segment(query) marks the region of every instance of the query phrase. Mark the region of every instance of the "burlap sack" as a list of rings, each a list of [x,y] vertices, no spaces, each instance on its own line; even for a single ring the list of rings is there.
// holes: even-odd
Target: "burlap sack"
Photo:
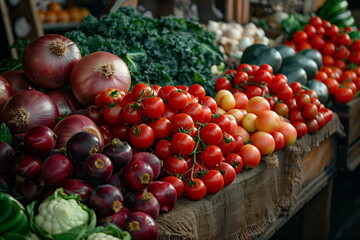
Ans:
[[[214,195],[209,195],[199,201],[192,201],[185,198],[180,199],[173,210],[165,214],[161,214],[157,220],[160,232],[160,239],[179,239],[204,240],[227,239],[231,240],[244,239],[251,239],[264,233],[271,223],[275,221],[279,214],[284,214],[296,199],[300,185],[302,174],[302,159],[307,151],[310,151],[313,146],[317,146],[328,137],[336,133],[343,134],[343,128],[336,114],[335,113],[333,120],[315,134],[305,136],[299,140],[293,145],[277,153],[263,158],[259,166],[253,169],[245,170],[237,176],[236,180],[230,185],[225,187],[218,193]]]

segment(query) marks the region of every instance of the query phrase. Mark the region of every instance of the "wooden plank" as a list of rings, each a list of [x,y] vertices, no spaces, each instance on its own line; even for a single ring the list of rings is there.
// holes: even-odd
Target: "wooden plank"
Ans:
[[[2,38],[5,38],[4,41],[7,45],[8,46],[12,45],[14,42],[14,37],[12,29],[12,27],[9,14],[8,9],[6,2],[6,0],[0,0],[0,7],[2,19],[3,27],[5,31],[5,36],[2,36]],[[12,58],[17,58],[18,56],[18,55],[15,49],[11,49],[10,52],[10,54]]]
[[[225,21],[228,22],[234,21],[234,0],[226,0],[225,9]]]

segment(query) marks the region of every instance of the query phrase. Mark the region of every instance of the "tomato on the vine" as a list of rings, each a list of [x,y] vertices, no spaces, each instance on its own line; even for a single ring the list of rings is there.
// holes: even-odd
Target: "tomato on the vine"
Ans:
[[[157,142],[156,143],[154,148],[154,152],[153,152],[158,158],[162,160],[165,159],[170,156],[174,154],[173,153],[171,149],[171,143],[170,141],[165,139],[162,139]]]
[[[155,139],[154,132],[152,128],[146,124],[141,124],[139,125],[135,125],[130,129],[129,134],[129,138],[130,142],[135,148],[140,149],[145,149],[151,146],[153,143]]]
[[[196,103],[189,103],[186,107],[181,110],[182,113],[186,113],[187,114],[192,118],[194,122],[202,122],[204,118],[204,111],[201,105],[202,104]]]
[[[311,17],[311,18],[309,22],[309,24],[315,27],[320,26],[322,26],[322,19],[318,16],[315,16]]]
[[[152,97],[146,98],[141,101],[141,110],[144,115],[151,119],[156,119],[160,117],[164,114],[165,110],[165,104],[163,100],[159,97],[154,96]]]
[[[302,30],[300,30],[296,31],[293,35],[292,38],[295,43],[299,44],[303,42],[307,42],[308,41],[308,37],[306,33]]]
[[[169,137],[171,132],[170,133],[171,124],[170,120],[166,118],[162,117],[161,117],[149,123],[149,125],[154,131],[156,140],[160,139],[164,139]]]
[[[305,123],[301,121],[297,121],[299,122],[294,122],[293,125],[295,128],[297,132],[297,138],[300,138],[306,134],[307,134],[308,130],[308,128],[306,124],[307,123]]]
[[[122,108],[121,115],[123,122],[129,124],[133,125],[136,124],[140,124],[142,121],[144,116],[141,110],[140,109],[140,105],[136,102],[130,102]]]
[[[183,130],[188,131],[195,127],[193,120],[190,115],[189,115],[185,113],[178,113],[171,117],[170,122],[171,122],[170,129],[171,133],[176,133]]]
[[[235,170],[236,174],[240,173],[242,171],[243,167],[243,161],[241,157],[236,153],[229,153],[225,158],[224,162],[225,162],[231,165]]]
[[[185,185],[183,181],[179,178],[174,176],[167,176],[163,178],[162,177],[162,181],[168,182],[172,184],[174,187],[177,193],[177,199],[178,199],[183,196],[184,192],[184,189]]]
[[[150,86],[146,84],[142,83],[135,84],[131,91],[132,92],[132,96],[134,101],[143,99],[149,97],[153,96],[154,94],[154,89]]]
[[[236,143],[234,138],[231,134],[224,132],[223,134],[223,138],[217,145],[221,150],[223,155],[225,156],[232,152],[236,146]]]
[[[218,167],[223,158],[223,156],[220,148],[214,145],[210,145],[204,149],[199,155],[199,158],[202,163],[206,166],[211,169],[211,168],[213,169]]]
[[[185,173],[189,169],[187,163],[184,158],[180,157],[177,157],[172,155],[172,156],[167,157],[163,162],[163,169],[167,174],[175,176],[180,176]]]
[[[219,171],[214,169],[210,169],[205,175],[200,178],[202,180],[206,187],[206,193],[209,194],[214,194],[218,192],[223,188],[224,184],[224,179],[222,175]]]
[[[195,147],[195,142],[193,138],[189,135],[185,133],[179,132],[175,134],[174,134],[171,139],[171,149],[174,154],[179,154],[180,156],[184,156],[188,155],[193,152],[193,151]]]
[[[217,92],[224,89],[229,90],[231,90],[232,86],[231,81],[228,79],[224,77],[220,77],[222,78],[217,79],[215,84],[215,88],[216,92]]]
[[[125,92],[120,89],[112,88],[108,89],[106,89],[102,91],[95,96],[94,101],[95,105],[99,107],[108,107],[106,106],[114,105],[121,102],[124,96],[125,96]]]
[[[205,97],[206,92],[204,88],[204,87],[199,84],[194,84],[189,87],[188,92],[194,96],[195,97],[199,99],[203,98],[204,97]]]
[[[185,92],[181,90],[177,90],[179,91],[172,91],[169,95],[167,99],[168,104],[172,109],[179,110],[183,109],[188,103],[188,98]]]
[[[314,36],[315,36],[316,32],[316,28],[313,26],[309,24],[307,24],[306,26],[305,24],[304,31],[310,39]]]
[[[236,172],[233,166],[226,162],[221,162],[220,165],[219,169],[218,169],[222,175],[224,180],[224,186],[226,186],[230,184],[235,180],[236,176]]]
[[[207,190],[206,189],[205,183],[204,185],[203,181],[198,178],[194,178],[185,183],[185,196],[191,200],[199,200],[203,198],[206,194]]]
[[[123,124],[122,117],[121,118],[122,112],[122,106],[119,104],[118,104],[111,107],[105,108],[102,113],[103,118],[106,124],[111,125],[109,126],[114,126]]]
[[[200,128],[200,137],[202,141],[203,142],[208,145],[217,145],[223,138],[223,132],[221,128],[215,123],[209,123],[204,126]]]

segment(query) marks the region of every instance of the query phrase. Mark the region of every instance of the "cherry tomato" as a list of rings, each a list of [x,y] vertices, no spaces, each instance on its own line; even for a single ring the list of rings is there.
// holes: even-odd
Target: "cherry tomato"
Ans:
[[[353,92],[350,88],[346,87],[340,87],[335,91],[334,96],[335,100],[340,103],[346,103],[353,99]]]
[[[308,42],[303,42],[299,44],[298,45],[296,49],[297,51],[301,51],[305,49],[312,49],[312,47],[310,43]]]
[[[337,38],[335,43],[338,45],[342,45],[349,46],[351,44],[351,40],[349,35],[346,33],[344,32],[340,34]]]
[[[216,92],[217,92],[224,89],[227,90],[231,90],[232,86],[232,85],[229,79],[228,79],[224,77],[217,79],[215,84],[215,88]]]
[[[225,158],[224,162],[225,162],[231,165],[235,170],[236,174],[240,173],[242,171],[243,167],[243,161],[241,157],[238,154],[234,153],[229,153]]]
[[[224,180],[224,186],[226,186],[230,184],[235,180],[236,176],[236,172],[233,166],[226,162],[221,162],[220,165],[219,169],[218,169],[222,175]]]
[[[200,137],[203,142],[208,145],[217,145],[223,138],[223,132],[219,126],[215,123],[209,123],[204,126],[205,127],[200,128]]]
[[[334,24],[330,24],[330,26],[328,25],[324,27],[325,31],[325,36],[331,38],[337,37],[339,33],[339,28]]]
[[[316,119],[309,119],[311,120],[307,120],[306,123],[308,129],[308,133],[314,133],[318,131],[319,127],[317,122]]]
[[[305,118],[300,110],[294,110],[290,112],[289,119],[291,123],[300,122],[298,121],[305,122]]]
[[[200,122],[203,123],[208,123],[210,122],[212,117],[212,113],[209,107],[205,106],[206,105],[201,105],[201,106],[203,110],[204,116],[202,121]]]
[[[154,89],[150,86],[146,84],[142,83],[135,84],[131,91],[132,92],[132,96],[134,101],[143,99],[154,95]]]
[[[308,38],[307,34],[303,31],[301,30],[299,30],[295,32],[292,37],[293,41],[297,44],[299,44],[303,42],[307,42]]]
[[[306,103],[308,104],[305,104],[302,110],[303,115],[305,118],[311,120],[309,119],[314,119],[318,113],[318,109],[315,105],[311,103]]]
[[[274,111],[279,115],[285,117],[288,115],[289,111],[289,107],[284,103],[276,103],[273,109],[273,111]]]
[[[343,82],[343,83],[342,85],[351,89],[353,93],[354,97],[357,91],[357,88],[355,83],[353,81],[349,81],[347,82]]]
[[[206,106],[209,107],[212,113],[216,113],[217,109],[217,104],[214,98],[213,98],[209,96],[206,96],[202,98],[201,97],[200,102],[201,104]]]
[[[325,42],[325,43],[321,49],[323,55],[328,55],[332,56],[335,52],[335,47],[334,43],[330,42]]]
[[[209,194],[214,194],[218,192],[223,188],[224,184],[224,179],[221,173],[217,170],[211,169],[212,170],[208,170],[208,171],[205,175],[200,178],[202,180],[206,187],[206,193]]]
[[[344,45],[340,45],[337,49],[336,51],[333,55],[334,58],[337,59],[347,59],[349,57],[350,53],[349,49],[345,46]]]
[[[227,116],[223,115],[217,115],[213,116],[212,122],[217,124],[221,129],[222,131],[230,133],[231,131],[231,124],[230,120]]]
[[[188,98],[185,92],[178,90],[179,91],[174,91],[170,93],[167,100],[168,102],[168,104],[172,109],[179,110],[183,109],[188,103]]]
[[[181,110],[182,113],[186,113],[187,114],[192,118],[194,122],[202,122],[204,118],[204,111],[201,105],[202,104],[196,103],[189,103],[186,107]]]
[[[203,98],[204,96],[205,98],[206,92],[205,90],[204,87],[199,84],[194,84],[189,87],[188,92],[194,96],[195,97],[199,99]]]
[[[165,104],[163,100],[159,97],[153,96],[155,97],[152,97],[146,98],[141,101],[141,110],[144,115],[151,119],[156,119],[160,117],[164,114],[165,110]]]
[[[166,158],[163,163],[163,170],[168,174],[174,176],[180,176],[186,172],[187,170],[188,172],[188,167],[187,163],[184,158],[180,157],[172,156],[170,156]]]
[[[323,113],[319,112],[318,113],[315,118],[318,124],[319,129],[321,129],[326,123],[326,121]]]
[[[94,102],[96,106],[101,107],[106,107],[112,105],[114,105],[121,102],[121,101],[125,95],[125,92],[120,89],[110,88],[111,89],[106,89],[102,91],[95,96]]]
[[[223,158],[223,156],[220,148],[214,145],[210,145],[204,149],[199,155],[199,158],[202,163],[206,166],[211,169],[214,169],[218,167]]]
[[[154,132],[152,128],[146,124],[141,124],[139,125],[135,125],[130,129],[129,134],[129,138],[130,142],[135,148],[140,149],[145,149],[149,147],[154,143],[155,137]]]
[[[260,69],[259,70],[255,72],[253,80],[256,83],[264,85],[270,86],[270,85],[272,81],[272,73],[269,72],[269,70],[265,70],[266,68],[264,67],[265,69],[261,69],[262,66],[267,66],[267,65],[271,67],[271,66],[267,64],[265,65],[261,65]],[[271,70],[272,72],[272,67]]]
[[[195,142],[193,138],[189,135],[185,133],[180,132],[173,135],[171,141],[171,149],[174,154],[178,154],[182,156],[184,156],[188,155],[193,152],[195,146]]]
[[[310,40],[316,33],[316,28],[313,26],[309,24],[307,24],[306,26],[305,24],[304,31],[307,35]]]
[[[324,66],[333,66],[334,64],[334,58],[330,55],[323,55],[323,62]]]
[[[311,46],[315,49],[319,50],[324,46],[325,42],[325,41],[321,36],[317,35],[315,35],[310,41]]]
[[[279,87],[281,88],[276,89],[274,92],[278,98],[279,100],[284,101],[288,100],[289,99],[293,96],[293,92],[290,86],[286,84],[284,84]]]
[[[237,71],[235,75],[234,76],[233,83],[237,86],[247,82],[248,80],[248,73],[244,71]]]
[[[244,72],[249,73],[253,72],[253,70],[251,66],[251,65],[244,63],[240,64],[237,68],[237,71],[241,71]]]
[[[161,160],[165,159],[170,156],[174,154],[173,153],[170,146],[171,146],[171,142],[165,139],[161,139],[155,144],[154,151],[153,153]]]
[[[207,191],[206,188],[205,184],[198,178],[193,178],[193,179],[185,183],[185,194],[188,199],[193,200],[199,200],[203,198],[206,194]]]
[[[245,91],[245,93],[248,99],[252,99],[250,98],[257,96],[262,96],[263,94],[263,89],[261,87],[253,85],[249,86]]]
[[[315,16],[311,17],[311,18],[309,22],[309,24],[315,27],[320,26],[322,26],[322,19],[318,16]]]
[[[167,118],[161,117],[160,118],[155,120],[155,121],[149,123],[149,126],[154,130],[155,138],[156,140],[168,138],[170,135],[171,122]]]
[[[271,134],[274,139],[275,143],[275,147],[274,152],[282,150],[285,144],[285,140],[283,134],[277,131],[272,132]]]
[[[351,54],[348,59],[351,63],[353,63],[357,65],[360,65],[360,51],[355,51],[352,53]]]
[[[300,83],[295,81],[296,82],[293,82],[289,85],[293,92],[293,95],[295,95],[301,91],[302,89],[302,87]]]
[[[142,121],[144,116],[140,109],[140,105],[138,103],[134,102],[130,102],[122,108],[121,115],[123,122],[129,124],[133,125],[136,124],[140,124]]]
[[[308,130],[308,128],[306,124],[307,123],[305,123],[301,121],[297,121],[299,122],[294,122],[293,125],[295,128],[297,132],[297,138],[300,138],[306,134],[307,134]]]
[[[105,123],[111,126],[114,126],[123,124],[122,117],[121,118],[122,110],[122,106],[119,104],[118,104],[111,107],[105,108],[102,113]]]
[[[184,85],[179,85],[175,87],[177,87],[177,88],[185,92],[187,92],[189,88],[190,87],[188,87]]]
[[[160,180],[171,183],[174,187],[177,193],[177,199],[181,198],[183,196],[184,192],[185,185],[183,181],[179,178],[174,176],[167,176],[163,178]]]
[[[180,131],[180,127],[181,128],[186,131],[188,131],[193,128],[194,128],[194,123],[190,115],[189,115],[185,113],[178,113],[180,114],[175,114],[171,119],[170,121],[171,123],[170,129],[171,133],[176,133]]]
[[[175,91],[179,90],[174,86],[170,85],[166,86],[164,86],[159,89],[158,96],[159,97],[166,101],[167,101],[170,93],[174,91]]]
[[[344,71],[338,80],[339,83],[342,83],[346,81],[346,82],[355,80],[355,79],[357,76],[355,72],[351,70],[348,70]]]
[[[217,145],[221,150],[223,155],[225,156],[232,152],[236,146],[236,143],[234,138],[231,134],[224,132],[223,134],[223,138]]]
[[[360,51],[360,39],[359,39],[355,41],[351,44],[350,49],[353,51]]]

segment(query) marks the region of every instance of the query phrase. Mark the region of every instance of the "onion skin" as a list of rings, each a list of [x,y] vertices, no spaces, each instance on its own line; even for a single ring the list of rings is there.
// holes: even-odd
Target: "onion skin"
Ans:
[[[162,181],[156,181],[154,182],[153,182],[148,186],[147,191],[151,193],[156,197],[160,204],[160,211],[164,213],[165,212],[167,212],[171,210],[175,207],[177,200],[177,194],[176,190],[172,184],[168,182]]]
[[[34,89],[34,87],[30,85],[32,83],[30,79],[23,70],[9,70],[11,71],[7,71],[1,74],[9,83],[14,93],[20,92],[21,91]]]
[[[67,179],[62,182],[61,186],[64,190],[65,193],[69,195],[74,194],[79,194],[81,198],[82,201],[86,201],[89,197],[92,191],[93,191],[93,187],[88,183],[81,180],[73,179]]]
[[[95,96],[103,90],[112,88],[116,88],[126,92],[130,89],[131,81],[130,71],[124,61],[117,56],[111,53],[102,51],[98,51],[85,56],[75,64],[71,72],[70,83],[71,88],[77,100],[85,106],[93,105]],[[107,65],[107,68],[103,67]]]
[[[56,124],[56,120],[58,116],[58,112],[57,108],[55,104],[50,97],[43,93],[39,91],[35,90],[26,90],[15,94],[6,102],[2,109],[0,118],[0,122],[4,122],[8,127],[12,134],[17,133],[25,132],[31,128],[38,125],[44,125],[53,128]]]
[[[64,89],[54,89],[56,90],[51,90],[46,92],[47,95],[53,100],[57,107],[58,108],[59,116],[68,115],[69,115],[73,112],[82,108],[81,104],[77,101],[72,92],[63,90]]]
[[[10,84],[9,83],[4,77],[0,75],[0,110],[1,110],[3,106],[4,106],[8,99],[14,95],[14,93],[12,89]]]
[[[55,89],[64,86],[69,80],[71,71],[73,67],[81,58],[81,53],[77,45],[71,40],[61,35],[55,34],[46,34],[32,41],[25,49],[22,61],[24,70],[31,80],[38,86],[47,89]],[[59,54],[56,54],[51,50],[53,42],[58,40],[64,44],[63,52],[55,51]]]
[[[99,139],[100,147],[100,149],[102,149],[104,145],[104,140],[101,132],[97,125],[90,119],[87,117],[82,115],[74,114],[76,115],[71,115],[65,118],[58,122],[54,128],[54,133],[58,136],[57,143],[57,148],[61,148],[66,147],[67,142],[75,133],[83,131],[89,132],[91,133]]]
[[[60,154],[53,154],[55,155],[51,155],[43,161],[41,168],[41,171],[40,176],[47,186],[52,187],[59,187],[65,179],[71,178],[73,173],[73,165],[69,158],[64,155]]]

